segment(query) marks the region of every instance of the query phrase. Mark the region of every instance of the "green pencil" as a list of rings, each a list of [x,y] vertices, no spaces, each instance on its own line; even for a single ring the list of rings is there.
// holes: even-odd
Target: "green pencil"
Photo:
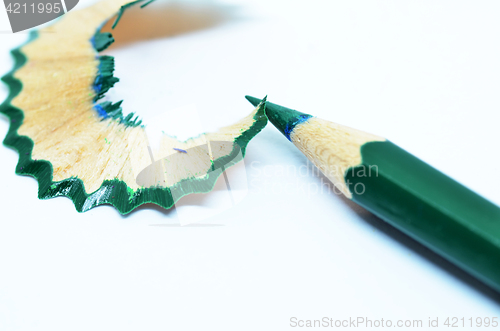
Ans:
[[[497,290],[500,290],[500,208],[417,158],[384,138],[356,130],[277,105],[266,102],[266,112],[270,121],[329,178],[340,191],[347,197],[442,256]],[[248,100],[255,105],[259,104],[260,99],[247,96]]]

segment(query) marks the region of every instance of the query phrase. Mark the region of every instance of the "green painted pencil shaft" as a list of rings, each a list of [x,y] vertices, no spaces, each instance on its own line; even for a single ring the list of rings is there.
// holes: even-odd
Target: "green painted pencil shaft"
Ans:
[[[360,163],[344,169],[343,179],[348,190],[347,196],[360,205],[497,290],[500,290],[500,208],[387,140],[363,142],[359,148]],[[300,139],[305,140],[304,133],[308,127],[313,125],[313,117],[267,102],[266,113],[273,124],[291,141],[297,146],[301,140],[294,136],[295,132],[301,132]],[[314,157],[314,150],[307,154],[321,170],[325,169]],[[309,140],[303,147],[306,151],[312,144]],[[315,150],[328,151],[328,146],[322,149],[315,145]],[[314,130],[324,131],[316,122]],[[252,104],[259,100],[251,97],[247,97]],[[326,143],[322,135],[322,144]]]
[[[387,141],[366,143],[361,150],[362,164],[347,171],[345,177],[352,193],[352,200],[370,211],[496,289],[500,291],[500,208],[392,143]]]

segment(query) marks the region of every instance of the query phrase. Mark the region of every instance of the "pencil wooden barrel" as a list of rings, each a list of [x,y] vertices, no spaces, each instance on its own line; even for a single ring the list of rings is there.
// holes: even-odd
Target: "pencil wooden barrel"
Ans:
[[[400,230],[492,287],[500,291],[500,208],[384,138],[373,135],[314,117],[310,115],[267,102],[266,113],[272,123],[324,173],[344,195]],[[246,97],[251,103],[256,104],[261,100],[251,97]]]

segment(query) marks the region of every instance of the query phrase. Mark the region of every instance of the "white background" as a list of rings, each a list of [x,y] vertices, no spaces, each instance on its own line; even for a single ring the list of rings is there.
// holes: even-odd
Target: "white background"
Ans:
[[[17,153],[2,146],[0,153],[0,330],[290,330],[290,317],[302,319],[365,317],[375,320],[405,320],[438,318],[441,330],[446,317],[500,317],[499,295],[377,218],[329,190],[317,190],[323,178],[304,171],[307,160],[270,124],[249,144],[245,161],[248,192],[241,202],[189,226],[180,226],[179,210],[196,210],[196,197],[185,199],[183,207],[167,211],[145,206],[125,217],[111,207],[100,207],[79,215],[69,199],[38,200],[36,180],[14,175]],[[117,74],[122,80],[109,97],[116,101],[125,98],[124,110],[138,112],[146,122],[168,110],[190,105],[198,109],[205,131],[231,123],[253,110],[243,95],[269,96],[269,101],[386,137],[496,203],[500,204],[499,150],[500,70],[499,1],[211,1],[181,5],[185,27],[174,36],[124,45],[109,52],[116,56]],[[25,41],[27,33],[10,34],[6,13],[0,9],[0,71],[5,74],[14,64],[7,51]],[[191,30],[197,19],[190,16],[193,10],[216,17],[215,22]],[[0,122],[0,136],[7,134],[8,124],[4,116]],[[148,11],[171,5],[167,1],[150,5]],[[0,96],[4,100],[8,89],[1,87]]]

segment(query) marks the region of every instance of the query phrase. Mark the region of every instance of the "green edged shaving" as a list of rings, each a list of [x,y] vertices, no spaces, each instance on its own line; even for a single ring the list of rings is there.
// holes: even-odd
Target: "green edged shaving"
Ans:
[[[248,143],[267,123],[263,102],[247,116],[231,126],[225,127],[214,133],[206,133],[186,141],[180,141],[167,135],[162,136],[159,149],[152,150],[138,116],[133,114],[123,115],[121,103],[99,102],[102,97],[118,80],[113,74],[115,60],[109,56],[98,56],[100,52],[113,42],[113,35],[101,33],[98,29],[107,21],[130,6],[141,2],[126,3],[116,0],[106,0],[79,11],[70,12],[40,34],[32,33],[28,42],[12,52],[15,62],[13,70],[2,78],[10,90],[8,97],[0,106],[0,111],[10,119],[10,127],[3,144],[19,151],[19,160],[16,170],[16,174],[32,176],[37,179],[39,184],[38,196],[41,200],[64,195],[71,199],[79,213],[104,204],[113,205],[120,213],[125,214],[146,203],[153,203],[165,208],[170,208],[183,196],[193,193],[206,193],[213,189],[215,183],[224,170],[242,159]]]

